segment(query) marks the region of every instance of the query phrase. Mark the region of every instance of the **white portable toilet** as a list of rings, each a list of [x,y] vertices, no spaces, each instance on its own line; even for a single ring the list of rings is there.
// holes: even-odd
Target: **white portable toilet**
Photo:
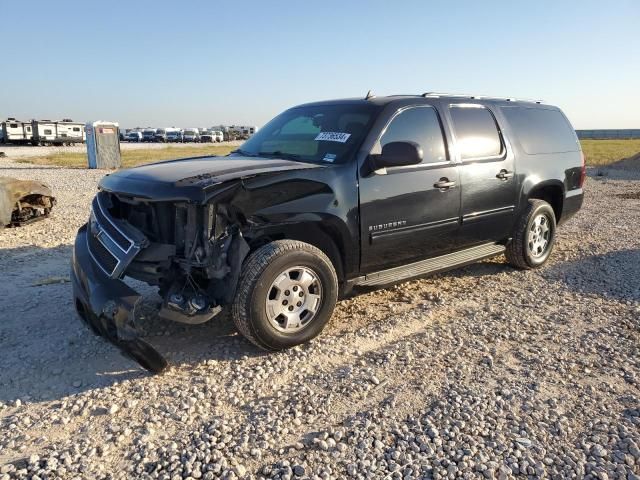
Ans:
[[[119,134],[119,124],[114,122],[98,121],[93,122],[88,122],[85,127],[88,162],[89,169],[116,169],[121,167],[121,156]]]

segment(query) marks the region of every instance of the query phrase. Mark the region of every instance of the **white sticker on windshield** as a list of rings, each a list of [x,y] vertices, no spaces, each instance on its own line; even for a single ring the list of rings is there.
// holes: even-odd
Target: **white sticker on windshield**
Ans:
[[[317,141],[330,141],[334,142],[345,143],[352,134],[347,133],[337,132],[320,132],[315,139]]]
[[[336,154],[326,153],[324,157],[323,156],[323,161],[333,163],[335,160],[337,156]]]

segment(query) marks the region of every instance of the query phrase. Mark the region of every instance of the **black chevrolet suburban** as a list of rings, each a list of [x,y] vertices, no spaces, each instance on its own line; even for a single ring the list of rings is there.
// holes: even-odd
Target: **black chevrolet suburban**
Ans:
[[[429,93],[317,102],[294,107],[277,116],[227,157],[200,157],[154,163],[110,174],[101,179],[88,222],[78,231],[72,263],[74,305],[84,322],[150,371],[162,371],[168,363],[152,346],[138,337],[134,315],[141,296],[121,279],[128,276],[158,287],[162,300],[160,317],[192,325],[209,321],[223,310],[229,311],[238,330],[253,343],[266,350],[281,350],[317,337],[329,320],[337,300],[358,285],[386,285],[413,277],[435,273],[504,253],[512,266],[525,269],[543,266],[552,251],[557,227],[578,211],[583,201],[584,159],[576,134],[561,109],[538,101]]]

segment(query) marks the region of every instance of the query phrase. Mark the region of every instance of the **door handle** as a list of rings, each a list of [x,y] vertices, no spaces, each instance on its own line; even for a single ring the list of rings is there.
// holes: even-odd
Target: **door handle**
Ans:
[[[434,183],[434,187],[442,190],[446,190],[456,185],[456,181],[449,181],[449,179],[445,177],[442,177],[438,182]]]
[[[502,169],[496,176],[496,178],[503,180],[506,180],[512,177],[513,177],[514,173],[506,170],[507,169]]]

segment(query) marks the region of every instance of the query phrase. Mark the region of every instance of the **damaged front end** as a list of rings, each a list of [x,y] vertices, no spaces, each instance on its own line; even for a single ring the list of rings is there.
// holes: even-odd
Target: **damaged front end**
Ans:
[[[20,226],[41,219],[46,218],[55,204],[55,197],[53,197],[50,187],[45,184],[34,181],[27,181],[6,177],[0,177],[0,228],[7,226]]]
[[[158,316],[180,323],[199,324],[210,320],[221,311],[222,307],[232,301],[243,261],[249,250],[240,230],[244,219],[225,203],[211,202],[203,204],[193,202],[155,201],[101,190],[96,196],[92,205],[90,221],[79,230],[76,240],[72,265],[72,279],[76,308],[81,318],[98,334],[117,346],[123,353],[137,361],[145,368],[154,372],[162,372],[167,366],[167,362],[151,345],[140,339],[135,326],[135,310],[141,299],[140,295],[121,280],[127,276],[158,287],[163,300]]]

